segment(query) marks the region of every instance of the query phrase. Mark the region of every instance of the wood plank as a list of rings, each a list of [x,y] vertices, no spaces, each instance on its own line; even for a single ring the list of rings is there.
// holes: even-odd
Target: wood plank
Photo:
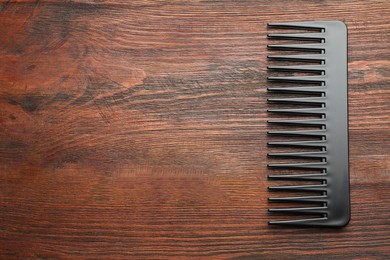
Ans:
[[[0,259],[64,258],[69,259],[96,258],[205,258],[275,259],[288,258],[390,258],[390,53],[389,1],[257,1],[253,0],[199,1],[54,1],[1,1],[0,13]],[[268,202],[267,160],[266,68],[267,22],[342,19],[349,27],[349,63],[350,155],[352,218],[349,225],[342,229],[312,229],[268,227]]]

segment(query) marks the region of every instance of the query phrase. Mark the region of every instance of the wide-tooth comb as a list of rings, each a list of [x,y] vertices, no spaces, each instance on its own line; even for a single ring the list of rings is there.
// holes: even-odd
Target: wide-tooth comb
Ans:
[[[285,60],[294,65],[276,65],[268,66],[269,72],[288,72],[294,76],[273,76],[267,78],[273,86],[267,87],[270,94],[283,96],[287,94],[302,95],[298,97],[268,98],[269,103],[280,105],[267,111],[272,115],[287,116],[300,116],[300,119],[279,118],[268,121],[271,127],[284,125],[284,129],[268,131],[269,137],[290,137],[296,139],[285,141],[272,141],[267,144],[271,147],[286,147],[300,150],[289,152],[273,152],[268,154],[269,158],[294,160],[301,159],[299,163],[274,163],[268,164],[269,169],[290,170],[294,174],[273,174],[268,176],[269,180],[300,181],[306,181],[301,185],[270,186],[269,191],[299,192],[308,194],[289,197],[275,197],[269,198],[269,203],[299,203],[300,207],[290,207],[270,208],[269,212],[276,214],[296,214],[306,216],[295,219],[271,220],[269,224],[312,226],[345,226],[350,220],[350,210],[348,152],[347,63],[347,29],[344,23],[337,21],[315,21],[311,22],[273,23],[268,24],[269,28],[280,29],[305,30],[298,33],[276,33],[268,34],[268,38],[272,40],[284,40],[283,44],[272,44],[267,47],[273,51],[298,51],[300,54],[272,55],[268,56],[268,60],[278,63]],[[297,41],[306,41],[301,44]]]

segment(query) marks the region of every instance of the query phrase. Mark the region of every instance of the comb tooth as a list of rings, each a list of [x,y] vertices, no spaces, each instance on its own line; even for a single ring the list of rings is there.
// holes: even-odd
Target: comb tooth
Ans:
[[[268,34],[268,38],[292,40],[316,40],[320,41],[323,40],[325,35],[322,33],[279,33],[271,33],[273,34]]]
[[[323,192],[327,191],[327,185],[325,184],[318,184],[316,185],[303,185],[285,186],[269,186],[268,189],[272,191],[310,191]]]
[[[284,220],[268,221],[269,225],[292,225],[311,226],[320,226],[322,223],[327,223],[325,222],[329,219],[326,217],[322,217],[318,218],[305,219],[293,220]],[[323,224],[325,225],[327,224]]]
[[[325,46],[322,44],[272,44],[266,46],[270,49],[285,50],[301,50],[316,51],[325,50]]]
[[[315,136],[322,137],[326,136],[326,131],[324,130],[301,130],[299,131],[268,131],[267,133],[271,135],[285,135],[290,136],[288,135],[299,136]]]
[[[270,28],[282,28],[280,29],[287,28],[306,29],[318,29],[320,30],[325,29],[323,24],[319,24],[318,22],[279,22],[275,23],[269,23],[266,25]]]
[[[267,110],[267,112],[274,113],[285,113],[302,114],[313,114],[320,115],[325,114],[326,111],[325,108],[305,108],[301,109],[271,109]]]
[[[268,120],[268,123],[275,124],[289,124],[307,126],[322,126],[326,125],[326,120],[324,119],[312,119],[308,120],[304,119],[299,119],[301,120]]]
[[[295,213],[314,214],[323,214],[327,213],[327,209],[329,209],[325,206],[320,206],[322,207],[311,207],[293,208],[271,208],[268,210],[269,212],[284,213]]]
[[[267,66],[267,69],[270,70],[276,71],[280,71],[307,72],[324,72],[325,70],[325,66],[323,65],[300,65],[298,66]]]
[[[326,173],[319,173],[317,174],[289,174],[285,175],[285,174],[274,175],[270,175],[269,174],[268,179],[277,180],[325,180],[326,176],[327,176]]]
[[[323,83],[325,82],[325,78],[322,76],[271,76],[273,77],[268,77],[266,78],[270,81],[283,82],[288,82],[297,83],[295,82],[308,84],[315,83]]]
[[[286,147],[304,147],[311,148],[309,147],[315,148],[319,148],[326,147],[326,141],[324,140],[320,140],[322,141],[280,141],[270,142],[266,143],[270,146]]]
[[[327,196],[325,195],[322,195],[318,196],[309,196],[291,197],[272,197],[268,199],[268,201],[273,202],[314,202],[323,203],[327,202]]]
[[[319,170],[323,170],[327,169],[327,163],[325,162],[319,162],[317,163],[290,163],[272,164],[268,164],[268,167],[272,168],[283,169],[296,169]]]
[[[326,151],[323,151],[319,152],[299,152],[281,153],[269,153],[268,155],[269,157],[284,158],[309,158],[318,159],[325,158],[326,156]]]
[[[291,61],[299,61],[320,62],[325,61],[325,57],[327,57],[323,54],[302,54],[298,55],[271,55],[267,56],[267,58],[272,60]]]
[[[268,102],[279,103],[287,103],[308,104],[306,103],[313,104],[325,104],[326,99],[323,97],[308,97],[304,98],[273,98],[267,99]]]
[[[268,91],[286,93],[309,93],[307,94],[314,93],[325,93],[326,89],[325,87],[317,86],[312,86],[308,87],[268,87],[267,89]]]

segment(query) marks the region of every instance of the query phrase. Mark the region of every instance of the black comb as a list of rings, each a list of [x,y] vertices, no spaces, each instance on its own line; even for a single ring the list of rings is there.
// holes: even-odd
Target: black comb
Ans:
[[[271,180],[283,180],[287,182],[294,182],[294,185],[268,186],[270,191],[298,192],[299,195],[269,198],[270,203],[280,203],[291,205],[298,202],[299,206],[291,207],[281,206],[269,209],[273,217],[278,214],[288,214],[290,218],[270,221],[269,224],[312,226],[345,226],[349,221],[350,215],[348,152],[347,61],[347,29],[344,23],[337,21],[315,21],[311,22],[271,23],[267,27],[277,30],[282,29],[298,31],[293,33],[276,33],[268,34],[268,39],[284,41],[280,44],[267,45],[269,50],[276,51],[282,55],[268,55],[269,61],[277,65],[268,66],[269,73],[275,73],[279,75],[267,77],[271,86],[268,87],[269,95],[278,96],[267,99],[271,106],[278,106],[267,111],[276,119],[268,121],[270,128],[276,128],[268,132],[269,136],[273,138],[278,137],[284,140],[274,140],[267,143],[272,149],[284,149],[283,153],[279,151],[267,154],[274,160],[280,160],[279,163],[270,163],[267,167],[280,172],[267,176]],[[279,63],[288,62],[287,66]]]

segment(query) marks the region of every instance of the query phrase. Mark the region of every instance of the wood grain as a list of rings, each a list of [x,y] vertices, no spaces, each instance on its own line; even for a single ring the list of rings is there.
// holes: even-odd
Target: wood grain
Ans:
[[[285,259],[291,258],[338,259],[364,258],[371,259],[390,259],[390,1],[258,1],[252,0],[232,1],[140,1],[54,1],[0,1],[0,259],[116,259],[131,258],[176,259],[180,258]],[[324,229],[276,228],[268,226],[267,182],[266,65],[266,23],[272,21],[329,20],[343,20],[349,27],[349,65],[350,155],[352,218],[349,225],[342,229]]]

